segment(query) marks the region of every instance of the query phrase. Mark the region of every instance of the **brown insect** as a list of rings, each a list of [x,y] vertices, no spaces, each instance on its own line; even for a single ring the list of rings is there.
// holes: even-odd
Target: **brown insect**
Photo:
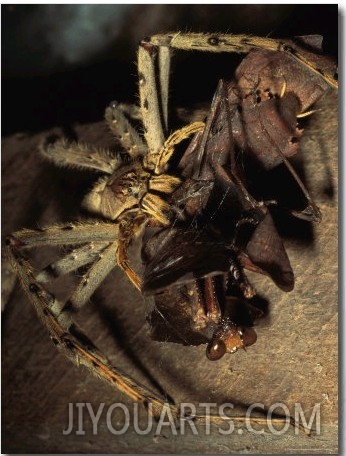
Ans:
[[[288,160],[298,152],[298,140],[303,131],[298,126],[298,119],[312,112],[301,113],[318,99],[326,87],[319,77],[313,77],[307,91],[305,69],[300,71],[300,65],[292,62],[289,56],[258,49],[245,57],[236,72],[236,80],[231,82],[220,81],[214,97],[204,130],[196,134],[180,163],[181,173],[185,178],[183,183],[171,196],[171,204],[179,208],[178,217],[188,225],[162,231],[147,250],[155,252],[154,256],[147,253],[144,290],[154,292],[174,285],[173,290],[168,288],[154,299],[163,320],[167,310],[173,323],[168,326],[183,334],[182,343],[209,342],[206,355],[210,359],[217,359],[227,352],[231,353],[254,342],[254,337],[246,337],[244,326],[238,325],[228,317],[225,302],[231,299],[226,294],[227,283],[237,284],[244,301],[252,298],[255,293],[242,271],[242,266],[255,272],[270,275],[276,284],[285,291],[293,290],[294,275],[286,252],[269,211],[270,204],[283,205],[295,216],[307,220],[320,221],[320,212],[309,193]],[[263,184],[273,180],[273,170],[278,167],[284,168],[293,185],[285,191],[295,195],[290,200],[294,207],[289,207],[287,198],[282,199],[281,187],[275,184],[263,193]],[[223,284],[217,290],[215,277],[202,278],[223,271]],[[193,231],[186,228],[192,223],[203,227]],[[303,38],[302,43],[316,44],[316,39]],[[320,57],[320,62],[331,70],[333,65]],[[161,338],[154,329],[154,338]],[[217,241],[215,237],[215,231],[219,233]]]
[[[147,267],[144,275],[143,292],[155,293],[155,308],[149,319],[153,339],[177,342],[186,345],[194,345],[207,344],[207,358],[215,361],[226,353],[233,353],[239,349],[253,344],[256,340],[256,332],[251,328],[252,320],[248,317],[246,325],[241,323],[230,313],[236,310],[237,301],[246,306],[245,299],[253,298],[254,292],[243,271],[234,249],[213,236],[212,232],[183,229],[183,227],[163,229],[145,243],[144,256]],[[238,291],[238,298],[234,292],[235,287]],[[233,292],[229,289],[233,284]]]
[[[21,230],[8,237],[6,250],[12,265],[25,291],[47,329],[54,344],[77,365],[82,364],[136,401],[152,404],[154,413],[159,413],[165,403],[164,399],[138,384],[111,364],[73,321],[72,314],[84,305],[95,290],[118,263],[136,288],[141,289],[142,283],[136,272],[131,268],[127,253],[128,245],[147,225],[171,226],[180,207],[169,197],[181,188],[186,199],[183,218],[203,215],[210,196],[210,191],[203,193],[203,188],[213,188],[216,181],[232,190],[236,187],[241,209],[247,216],[240,219],[253,226],[252,245],[256,245],[256,229],[261,243],[264,238],[261,230],[269,221],[266,204],[253,196],[244,182],[241,170],[228,150],[252,151],[253,157],[266,169],[283,162],[293,175],[308,202],[306,207],[295,212],[300,216],[317,219],[320,215],[311,198],[291,169],[286,158],[296,151],[295,115],[306,114],[306,110],[330,85],[335,87],[334,68],[320,56],[304,51],[293,43],[265,38],[225,35],[183,34],[157,35],[141,43],[138,55],[140,105],[146,141],[134,129],[116,104],[106,110],[106,121],[127,152],[127,159],[109,152],[61,141],[47,147],[43,154],[57,165],[77,167],[101,171],[107,176],[98,181],[84,202],[84,206],[93,213],[103,217],[95,221],[51,226],[38,230]],[[168,72],[171,48],[192,49],[215,52],[253,52],[261,62],[267,54],[267,64],[263,67],[253,67],[254,63],[245,63],[235,76],[240,80],[233,84],[219,86],[206,126],[202,123],[192,123],[168,136]],[[74,250],[36,273],[24,253],[33,248],[45,246],[73,246]],[[88,266],[77,286],[65,302],[60,302],[47,287],[53,278],[65,275]],[[176,145],[197,132],[184,158],[195,154],[192,176],[189,170],[189,163],[183,163],[183,170],[170,171],[169,164]],[[267,124],[265,107],[280,119],[284,118],[283,130],[287,129],[292,145],[281,146]],[[299,93],[293,99],[290,93],[295,90],[296,67],[303,74],[302,78],[309,87],[313,87],[312,94],[307,100]],[[266,133],[274,151],[270,150],[270,157],[263,156],[264,145],[255,148],[258,124]],[[246,265],[267,272],[256,247],[254,255],[248,247]],[[217,342],[221,345],[222,331],[232,331],[231,323],[226,330],[218,321]],[[191,180],[198,187],[196,192],[186,193],[184,183],[190,186]],[[279,277],[278,282],[284,282],[282,286],[291,287],[289,275]],[[239,218],[235,217],[233,222],[227,221],[230,230],[238,229]],[[204,278],[204,292],[208,294],[208,286],[214,283]],[[178,407],[172,406],[173,417],[180,418]],[[249,335],[249,339],[243,338],[241,344],[248,345],[255,337]],[[212,131],[212,126],[221,131],[222,139]],[[267,85],[278,73],[276,84]],[[220,149],[213,160],[213,147]],[[207,141],[209,151],[206,158],[204,152]],[[190,264],[187,272],[193,271],[194,265]],[[233,337],[241,336],[237,328]],[[155,68],[158,54],[159,68]],[[290,78],[286,73],[291,66]],[[218,351],[214,343],[213,351]]]

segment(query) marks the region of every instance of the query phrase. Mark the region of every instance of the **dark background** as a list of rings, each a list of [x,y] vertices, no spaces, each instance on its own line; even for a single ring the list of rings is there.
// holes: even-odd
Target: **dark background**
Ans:
[[[100,120],[106,105],[113,99],[126,102],[137,102],[136,50],[139,42],[143,37],[168,31],[221,32],[242,33],[283,38],[302,34],[320,34],[324,36],[325,53],[337,55],[337,31],[338,5],[127,5],[2,5],[2,103],[3,112],[2,135],[6,136],[19,131],[31,133],[57,126],[69,125],[73,122],[87,123]],[[233,71],[230,56],[195,53],[194,55],[178,52],[174,60],[174,84],[171,91],[171,102],[182,105],[210,99],[215,89],[215,76],[230,78]],[[240,60],[234,56],[234,66]]]

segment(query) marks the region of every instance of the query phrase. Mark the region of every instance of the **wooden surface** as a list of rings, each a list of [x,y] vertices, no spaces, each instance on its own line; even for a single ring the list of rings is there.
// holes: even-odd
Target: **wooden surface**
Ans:
[[[205,358],[205,346],[189,347],[150,341],[145,316],[151,307],[117,270],[108,277],[79,318],[88,335],[106,352],[114,364],[153,389],[159,386],[177,402],[211,402],[235,404],[234,414],[243,415],[248,405],[259,402],[267,408],[276,403],[284,403],[293,414],[295,403],[300,403],[308,420],[315,403],[321,404],[321,434],[309,437],[303,434],[296,435],[292,427],[283,435],[275,435],[267,430],[260,436],[242,427],[230,435],[222,435],[216,426],[208,436],[202,426],[197,437],[189,433],[173,435],[167,426],[160,435],[155,435],[155,424],[150,434],[141,436],[134,431],[132,402],[81,368],[75,367],[58,353],[37,318],[34,310],[17,285],[11,294],[3,315],[2,387],[3,453],[233,453],[337,453],[338,396],[338,342],[337,291],[338,287],[337,154],[337,96],[331,91],[319,104],[321,110],[312,116],[302,142],[301,160],[307,183],[323,213],[322,224],[311,227],[304,223],[285,227],[285,242],[296,278],[295,289],[289,293],[281,292],[269,279],[248,274],[259,293],[269,301],[269,313],[257,325],[258,342],[245,352],[239,352],[212,363]],[[2,230],[4,235],[23,227],[33,228],[56,221],[75,220],[80,214],[79,207],[82,196],[93,181],[92,176],[69,170],[60,170],[39,160],[36,146],[45,133],[33,136],[19,134],[3,139],[2,150],[3,187],[2,192]],[[83,423],[85,435],[76,435],[77,421],[71,434],[63,436],[63,430],[67,428],[69,403],[88,403],[96,410],[101,403],[105,403],[97,434],[93,435],[91,418],[86,413]],[[117,401],[127,405],[131,413],[129,429],[123,435],[115,436],[107,429],[106,410]],[[82,139],[95,143],[108,142],[103,124],[75,126],[76,134]],[[121,427],[124,415],[114,413],[113,425]],[[141,428],[146,426],[146,415],[142,413]]]

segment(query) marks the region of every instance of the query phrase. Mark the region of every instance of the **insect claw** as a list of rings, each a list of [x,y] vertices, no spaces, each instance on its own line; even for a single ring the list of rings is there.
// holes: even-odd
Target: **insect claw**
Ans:
[[[283,97],[286,91],[287,87],[287,83],[288,82],[284,81],[283,86],[280,93],[280,98],[284,98]]]
[[[312,222],[320,223],[322,219],[322,214],[318,207],[314,207],[310,205],[309,205],[302,211],[300,211],[292,210],[291,213],[298,218]]]
[[[313,109],[299,114],[298,113],[296,117],[299,119],[310,116],[311,115],[315,113],[316,112],[321,111],[321,109]]]
[[[250,284],[246,283],[242,283],[241,285],[240,283],[240,287],[242,291],[244,296],[246,299],[250,299],[254,297],[256,294],[255,290]]]

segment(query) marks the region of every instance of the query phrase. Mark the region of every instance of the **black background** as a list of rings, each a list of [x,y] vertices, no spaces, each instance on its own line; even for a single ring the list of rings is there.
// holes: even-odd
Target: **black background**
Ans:
[[[218,32],[242,33],[283,38],[297,35],[320,34],[324,36],[324,51],[337,57],[337,33],[338,5],[12,5],[2,5],[2,136],[21,131],[32,133],[56,126],[67,126],[74,122],[85,123],[101,120],[106,105],[113,99],[134,103],[137,99],[136,50],[140,39],[151,34],[171,31]],[[171,104],[181,105],[210,99],[215,89],[215,79],[221,77],[230,78],[240,57],[236,56],[191,54],[178,52],[174,59],[172,74]],[[71,50],[77,47],[82,49],[73,62],[65,55],[60,34],[64,35],[64,46]],[[91,46],[100,34],[102,38],[95,47]]]

